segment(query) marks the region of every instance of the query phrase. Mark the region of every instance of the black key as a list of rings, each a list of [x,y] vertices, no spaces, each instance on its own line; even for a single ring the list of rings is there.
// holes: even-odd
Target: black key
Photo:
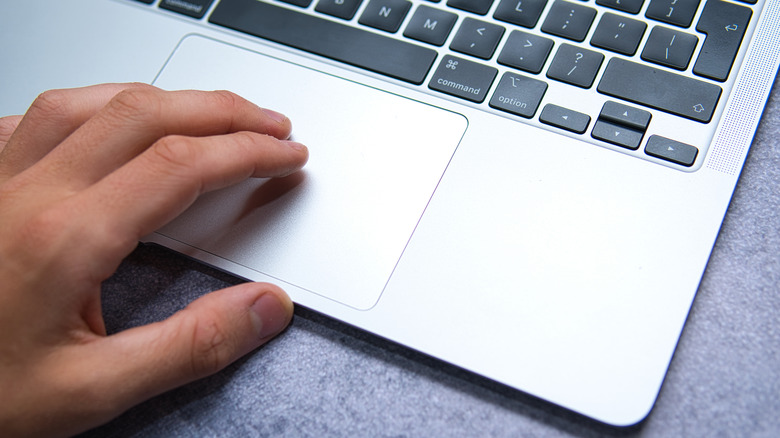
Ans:
[[[637,14],[640,10],[645,0],[596,0],[596,4],[618,10],[634,14]]]
[[[495,19],[507,22],[529,28],[535,27],[542,12],[548,0],[502,0],[499,4],[493,16]]]
[[[596,10],[582,5],[561,0],[557,0],[551,8],[541,29],[543,32],[581,42],[584,40],[596,15]]]
[[[659,136],[653,134],[649,139],[645,149],[646,154],[688,167],[693,164],[698,154],[698,150],[696,147]]]
[[[542,81],[512,73],[506,72],[502,77],[489,103],[491,107],[527,118],[532,118],[536,112],[541,101],[547,89],[547,84]]]
[[[607,101],[603,106],[598,119],[608,121],[622,125],[642,132],[646,131],[651,119],[651,113],[647,111],[636,108],[611,101]]]
[[[297,6],[301,7],[306,8],[311,4],[312,0],[280,0],[283,2]]]
[[[562,129],[580,134],[585,132],[590,122],[590,116],[552,104],[547,104],[542,111],[539,118],[540,122],[557,127]]]
[[[700,0],[651,0],[645,15],[649,18],[686,28],[690,26],[699,4]]]
[[[420,5],[417,9],[406,28],[403,35],[407,37],[439,46],[444,44],[457,19],[457,15],[449,12],[423,5]]]
[[[635,53],[641,40],[646,28],[646,24],[642,22],[614,14],[610,13],[606,13],[602,17],[597,27],[591,40],[591,44],[594,46],[614,51],[618,53],[631,56]]]
[[[159,5],[160,8],[180,13],[198,19],[202,18],[214,0],[162,0]]]
[[[626,126],[599,119],[598,118],[590,135],[594,138],[632,150],[637,150],[644,135],[644,131],[639,131]]]
[[[371,0],[365,9],[358,21],[360,23],[374,28],[391,32],[396,32],[400,26],[411,6],[411,2],[404,0]]]
[[[474,62],[448,55],[442,59],[429,84],[428,88],[478,103],[483,102],[497,73],[497,69]]]
[[[604,94],[620,98],[704,123],[710,122],[722,91],[719,86],[666,71],[628,61],[618,58],[612,58],[608,64],[598,86],[598,91]]]
[[[590,88],[592,85],[604,59],[603,54],[567,44],[562,44],[559,48],[547,72],[549,78],[557,80],[584,88]]]
[[[209,22],[329,58],[415,84],[422,84],[437,55],[434,50],[354,27],[254,0],[221,0],[211,15]]]
[[[135,0],[146,4],[150,4],[154,2],[154,0]]]
[[[488,11],[492,5],[493,0],[448,0],[446,5],[454,8],[463,10],[481,15],[485,15]]]
[[[651,31],[641,55],[641,59],[651,62],[680,70],[686,70],[689,64],[694,50],[698,42],[698,38],[693,35],[663,27],[657,26]]]
[[[497,61],[501,64],[520,69],[532,73],[536,74],[540,73],[546,61],[553,46],[553,41],[536,35],[515,30],[509,36],[499,56]]]
[[[353,18],[362,1],[363,0],[319,0],[315,7],[315,11],[339,18],[349,20]]]
[[[745,32],[748,26],[752,13],[750,8],[718,0],[710,0],[705,5],[696,28],[700,32],[707,34],[701,50],[693,69],[694,74],[723,82],[727,79]]]
[[[478,58],[487,59],[491,58],[504,32],[504,28],[494,24],[481,21],[468,17],[463,21],[450,46],[452,50],[478,57]]]

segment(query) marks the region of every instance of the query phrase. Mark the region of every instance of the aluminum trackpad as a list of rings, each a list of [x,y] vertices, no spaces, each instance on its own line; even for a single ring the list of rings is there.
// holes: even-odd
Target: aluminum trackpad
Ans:
[[[185,37],[153,84],[165,89],[229,89],[261,106],[285,113],[293,121],[293,139],[308,145],[311,159],[303,171],[281,180],[253,179],[232,188],[206,194],[181,217],[157,232],[183,245],[175,247],[180,251],[204,252],[258,272],[258,278],[270,277],[361,310],[372,307],[377,301],[466,128],[467,120],[461,115],[242,48],[195,35]]]

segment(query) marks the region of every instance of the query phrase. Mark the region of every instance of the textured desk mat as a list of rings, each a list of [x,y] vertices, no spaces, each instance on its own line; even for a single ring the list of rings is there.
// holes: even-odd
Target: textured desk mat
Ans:
[[[764,115],[668,375],[652,414],[642,424],[624,429],[608,427],[387,342],[301,308],[290,327],[282,336],[216,375],[156,397],[106,425],[84,434],[89,437],[204,436],[545,436],[688,436],[780,436],[780,195],[780,91],[777,84]],[[200,295],[236,283],[236,279],[157,247],[139,247],[104,286],[104,307],[110,332],[165,318]]]

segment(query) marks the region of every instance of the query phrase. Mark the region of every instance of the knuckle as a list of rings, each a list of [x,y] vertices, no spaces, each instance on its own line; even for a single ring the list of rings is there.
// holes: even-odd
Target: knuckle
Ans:
[[[234,348],[230,340],[216,315],[207,315],[200,317],[196,324],[193,334],[190,361],[190,368],[194,376],[201,377],[213,374],[222,369],[231,362]]]
[[[212,98],[216,101],[217,105],[227,109],[232,109],[240,106],[245,102],[243,98],[232,92],[225,90],[216,90],[211,93]]]
[[[57,207],[48,208],[42,209],[30,215],[21,225],[18,235],[21,242],[25,242],[32,248],[50,248],[54,246],[54,241],[60,236],[62,231],[66,226],[65,215],[60,212]]]
[[[59,124],[74,124],[77,120],[77,115],[75,110],[72,106],[72,101],[69,97],[67,90],[49,90],[40,94],[33,102],[27,112],[27,113],[43,120]]]
[[[161,98],[155,89],[150,87],[137,86],[123,90],[116,94],[109,102],[107,106],[107,110],[111,116],[123,121],[130,120],[144,122],[156,119],[155,115],[160,113],[162,104]]]
[[[196,147],[192,139],[186,136],[170,135],[162,138],[153,144],[150,150],[152,155],[152,159],[161,162],[164,167],[174,171],[184,168],[191,168],[198,160],[201,154],[200,149]]]

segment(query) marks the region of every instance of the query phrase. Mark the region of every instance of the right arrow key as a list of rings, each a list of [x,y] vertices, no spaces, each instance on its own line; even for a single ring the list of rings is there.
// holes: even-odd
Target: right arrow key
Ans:
[[[645,150],[646,154],[658,158],[688,167],[692,166],[698,154],[698,150],[696,147],[660,136],[656,135],[652,135],[648,140]]]

